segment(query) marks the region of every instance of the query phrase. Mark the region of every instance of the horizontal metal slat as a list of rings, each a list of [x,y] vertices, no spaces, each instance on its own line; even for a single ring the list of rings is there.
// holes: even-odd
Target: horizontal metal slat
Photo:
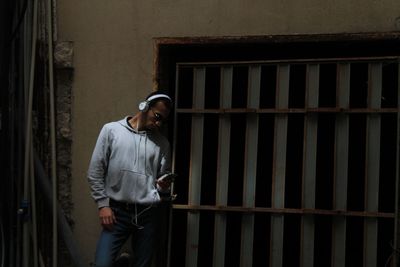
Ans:
[[[394,218],[394,213],[380,212],[370,212],[356,211],[334,210],[310,209],[297,209],[277,208],[259,207],[249,208],[238,206],[222,206],[200,205],[193,205],[173,204],[173,209],[185,210],[196,211],[209,211],[232,212],[255,213],[255,212],[260,213],[288,214],[309,214],[320,215],[343,216],[366,217],[389,218]]]
[[[353,108],[355,109],[347,108],[300,108],[294,108],[262,109],[239,108],[231,109],[187,109],[180,108],[176,109],[176,113],[201,114],[224,114],[247,113],[264,113],[268,114],[297,113],[341,113],[345,114],[356,113],[396,113],[400,110],[396,108]]]

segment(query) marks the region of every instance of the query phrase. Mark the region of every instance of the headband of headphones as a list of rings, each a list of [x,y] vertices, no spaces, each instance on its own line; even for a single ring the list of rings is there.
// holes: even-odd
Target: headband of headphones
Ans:
[[[170,97],[168,95],[164,94],[156,94],[149,97],[144,101],[142,101],[139,105],[139,110],[143,112],[146,112],[149,108],[151,102],[156,99],[161,98],[167,99],[168,101],[172,103],[172,101]]]
[[[153,95],[146,99],[146,101],[150,102],[155,99],[160,98],[164,98],[168,99],[171,103],[172,101],[171,99],[168,95],[164,94],[157,94]]]

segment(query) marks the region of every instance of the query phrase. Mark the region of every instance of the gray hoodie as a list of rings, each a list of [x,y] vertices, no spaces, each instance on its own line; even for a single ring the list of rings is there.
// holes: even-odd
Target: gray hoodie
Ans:
[[[119,201],[130,203],[135,203],[146,204],[155,203],[160,201],[160,196],[156,186],[156,179],[162,174],[170,170],[170,149],[168,140],[158,132],[154,132],[142,131],[138,132],[130,127],[127,122],[128,116],[120,121],[108,123],[104,125],[100,133],[92,155],[87,175],[91,190],[92,196],[97,203],[99,207],[109,206],[109,198]]]

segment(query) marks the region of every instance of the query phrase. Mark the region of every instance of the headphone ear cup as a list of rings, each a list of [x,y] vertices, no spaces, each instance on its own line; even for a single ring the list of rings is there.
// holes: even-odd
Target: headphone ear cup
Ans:
[[[148,101],[142,101],[139,105],[139,110],[142,112],[148,112],[146,111],[150,108],[149,107]]]

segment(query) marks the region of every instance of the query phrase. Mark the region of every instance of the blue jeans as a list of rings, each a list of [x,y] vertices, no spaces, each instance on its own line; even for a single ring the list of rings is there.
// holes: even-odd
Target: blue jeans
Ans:
[[[155,206],[145,206],[137,204],[136,209],[133,204],[129,210],[118,206],[112,207],[116,221],[111,231],[104,229],[102,231],[97,246],[95,258],[95,267],[111,267],[121,248],[128,238],[132,235],[132,246],[134,267],[146,267],[150,266],[155,246],[155,240],[158,221],[158,208]]]

